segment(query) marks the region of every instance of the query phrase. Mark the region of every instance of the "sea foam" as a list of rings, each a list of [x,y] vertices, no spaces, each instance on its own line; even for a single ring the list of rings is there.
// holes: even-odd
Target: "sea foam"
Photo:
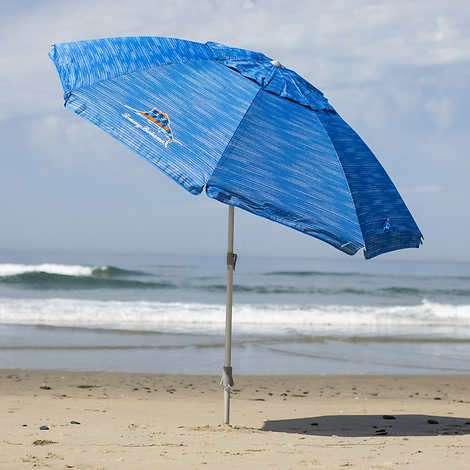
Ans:
[[[460,336],[470,337],[470,305],[459,305],[441,304],[424,301],[420,304],[405,306],[316,305],[306,306],[238,304],[234,308],[234,328],[236,332],[262,334],[314,334],[326,330],[334,330],[346,334],[352,330],[379,332],[387,330],[399,332],[412,330],[424,335],[432,332],[434,327],[450,327],[454,335],[456,330]],[[0,324],[45,325],[61,327],[73,327],[187,333],[221,333],[224,327],[225,315],[225,305],[214,304],[142,301],[110,301],[55,298],[49,299],[18,299],[2,298],[0,302]]]
[[[91,276],[97,268],[95,267],[76,265],[48,264],[29,265],[23,264],[0,264],[0,277],[15,276],[26,273],[37,272],[74,276]]]

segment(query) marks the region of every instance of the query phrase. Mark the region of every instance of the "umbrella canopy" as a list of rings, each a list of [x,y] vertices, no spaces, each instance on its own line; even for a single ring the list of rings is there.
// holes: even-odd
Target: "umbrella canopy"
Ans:
[[[229,47],[211,42],[204,44],[177,39],[153,37],[130,37],[76,42],[54,45],[49,55],[57,67],[65,95],[65,107],[95,124],[145,158],[194,195],[205,191],[209,197],[280,223],[322,240],[351,255],[364,247],[366,259],[388,251],[420,246],[422,235],[401,197],[388,176],[369,148],[338,114],[320,91],[296,73],[261,53]]]
[[[179,39],[151,37],[105,39],[59,44],[52,47],[50,56],[55,64],[64,90],[65,106],[93,123],[156,166],[192,194],[200,194],[204,189],[208,196],[229,205],[227,276],[226,341],[223,381],[225,401],[224,422],[229,423],[230,389],[233,384],[231,362],[232,306],[232,286],[236,257],[233,252],[234,206],[320,239],[351,256],[363,247],[366,259],[401,248],[419,247],[423,237],[401,197],[381,165],[363,141],[338,114],[320,91],[296,73],[264,54],[211,42],[203,44]]]

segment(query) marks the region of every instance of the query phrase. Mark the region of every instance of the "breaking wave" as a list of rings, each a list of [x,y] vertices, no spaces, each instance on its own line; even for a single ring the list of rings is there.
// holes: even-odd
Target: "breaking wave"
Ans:
[[[145,282],[137,280],[127,279],[116,279],[103,277],[83,276],[75,276],[38,272],[30,272],[26,273],[0,278],[0,283],[11,285],[17,287],[45,290],[70,290],[93,289],[164,289],[175,288],[176,286],[169,282]]]
[[[268,276],[274,276],[297,277],[317,277],[315,276],[321,277],[325,276],[332,277],[347,277],[357,275],[368,276],[367,274],[363,274],[356,272],[333,272],[323,271],[301,270],[295,270],[291,271],[275,271],[264,273]]]
[[[20,287],[36,289],[91,289],[114,288],[172,288],[173,284],[166,282],[146,282],[128,278],[133,277],[148,276],[144,271],[129,270],[113,266],[94,266],[47,264],[30,265],[14,264],[0,264],[0,284],[5,284]]]
[[[273,271],[264,273],[267,276],[292,277],[308,278],[309,277],[348,277],[355,276],[369,278],[375,278],[379,277],[388,278],[400,278],[404,277],[403,274],[368,273],[349,271],[351,272],[333,271],[296,270],[283,270],[281,271]],[[470,280],[470,275],[434,275],[414,274],[409,277],[416,279],[433,279],[440,278],[460,280]]]
[[[94,266],[51,264],[25,265],[20,264],[0,264],[0,284],[20,289],[45,290],[68,290],[117,289],[145,289],[149,290],[170,289],[186,289],[210,292],[223,292],[227,288],[224,282],[214,282],[214,277],[181,280],[177,283],[171,276],[169,279],[152,277],[152,274],[142,271],[125,269],[114,266]],[[403,279],[391,279],[392,285],[384,286],[375,286],[369,282],[354,286],[343,285],[333,282],[326,286],[305,285],[305,283],[289,282],[284,283],[279,279],[272,278],[269,282],[244,283],[236,282],[233,291],[244,294],[275,295],[279,294],[290,295],[314,295],[335,296],[342,295],[359,297],[428,299],[446,301],[451,297],[470,299],[470,289],[464,284],[454,286],[436,285],[407,286]],[[313,275],[341,276],[346,275],[351,276],[355,273],[325,273],[314,271],[275,271],[269,274],[280,276],[286,274],[302,277]]]
[[[0,299],[0,324],[45,325],[60,327],[73,327],[184,333],[201,333],[222,332],[224,328],[225,314],[225,306],[220,304],[172,303],[145,301],[110,301],[67,299],[5,299]],[[359,332],[375,330],[383,332],[386,327],[398,329],[405,327],[413,327],[419,332],[423,334],[434,326],[454,327],[462,335],[470,337],[470,305],[451,305],[424,301],[419,305],[406,306],[314,305],[310,306],[266,305],[238,304],[234,311],[234,320],[237,332],[253,333],[284,334],[296,333],[304,335],[313,334],[326,329],[336,329],[346,332],[356,328]]]
[[[19,264],[0,264],[0,278],[15,276],[30,273],[40,273],[61,275],[74,276],[95,276],[112,277],[146,275],[144,271],[129,270],[113,266],[91,266],[75,265],[49,264],[44,264],[31,265]]]
[[[465,289],[447,288],[437,289],[417,288],[401,286],[396,286],[377,288],[366,288],[344,287],[335,288],[321,287],[305,287],[274,285],[259,286],[234,284],[234,291],[244,293],[273,294],[303,294],[338,295],[345,294],[361,296],[398,297],[408,296],[415,297],[454,296],[461,297],[470,296],[470,289]],[[224,291],[226,288],[225,284],[209,284],[209,285],[199,287],[212,291]]]

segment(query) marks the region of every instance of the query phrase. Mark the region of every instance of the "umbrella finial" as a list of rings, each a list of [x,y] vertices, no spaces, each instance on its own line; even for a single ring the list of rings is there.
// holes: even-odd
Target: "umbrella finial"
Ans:
[[[272,60],[271,63],[274,67],[281,68],[282,66],[282,65],[279,60]]]

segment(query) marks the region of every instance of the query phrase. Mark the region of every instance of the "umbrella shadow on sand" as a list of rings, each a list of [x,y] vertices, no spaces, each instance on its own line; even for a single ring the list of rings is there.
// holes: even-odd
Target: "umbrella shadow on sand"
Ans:
[[[265,431],[321,436],[363,437],[382,436],[425,436],[448,435],[463,435],[470,434],[470,418],[452,417],[445,416],[411,415],[334,415],[266,421],[261,429]]]

